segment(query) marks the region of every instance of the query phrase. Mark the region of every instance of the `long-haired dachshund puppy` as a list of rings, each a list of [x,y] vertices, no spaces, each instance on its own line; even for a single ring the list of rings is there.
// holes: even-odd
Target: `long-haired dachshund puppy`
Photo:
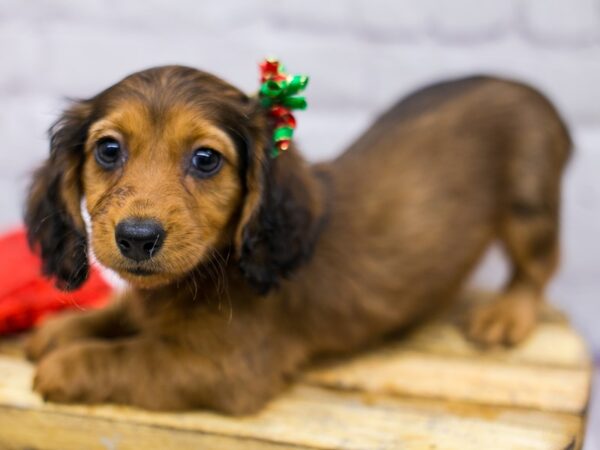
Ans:
[[[278,392],[305,362],[317,355],[350,351],[416,321],[454,295],[492,241],[501,240],[512,265],[512,275],[501,295],[472,312],[465,330],[470,339],[486,344],[515,344],[534,328],[545,286],[557,265],[561,174],[571,148],[569,133],[553,106],[537,91],[518,83],[487,77],[473,77],[433,85],[403,99],[384,114],[344,153],[332,162],[309,165],[294,147],[271,159],[273,124],[257,100],[216,77],[188,67],[168,66],[137,72],[92,98],[74,103],[50,130],[50,157],[35,175],[25,211],[31,245],[41,253],[45,273],[55,277],[60,287],[74,290],[87,278],[89,246],[100,263],[116,272],[131,285],[129,290],[106,309],[68,315],[46,322],[27,342],[28,357],[39,362],[33,387],[46,399],[59,402],[113,402],[167,410],[205,407],[232,414],[254,412]],[[92,221],[89,236],[81,212],[82,198]]]

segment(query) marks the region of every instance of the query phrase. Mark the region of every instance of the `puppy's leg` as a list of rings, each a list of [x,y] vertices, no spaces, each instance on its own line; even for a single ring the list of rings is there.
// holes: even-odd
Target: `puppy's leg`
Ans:
[[[86,339],[103,338],[109,339],[115,337],[129,335],[135,332],[135,328],[129,316],[124,297],[99,310],[69,312],[58,315],[47,320],[38,328],[32,334],[25,343],[25,352],[28,359],[35,361],[39,359],[56,348]]]
[[[286,375],[293,372],[304,357],[303,347],[286,342],[284,336],[255,336],[229,341],[225,332],[210,329],[197,344],[181,340],[177,337],[140,335],[126,339],[111,341],[88,341],[61,348],[51,353],[40,362],[34,381],[34,388],[44,399],[52,401],[92,403],[109,402],[132,405],[155,410],[181,410],[204,407],[231,414],[244,414],[257,410],[284,386]]]
[[[536,324],[546,284],[555,270],[558,260],[558,247],[560,188],[562,172],[570,152],[571,143],[563,124],[550,107],[527,114],[527,123],[531,125],[541,121],[535,129],[524,130],[514,137],[514,146],[507,149],[503,188],[499,199],[501,203],[499,233],[513,267],[513,274],[504,291],[492,304],[483,306],[473,312],[467,333],[473,340],[486,344],[516,344],[525,338],[532,330]]]
[[[513,345],[523,340],[535,328],[546,284],[556,268],[558,257],[558,201],[556,196],[543,203],[514,203],[510,214],[503,223],[502,236],[510,260],[513,266],[513,274],[504,291],[490,304],[478,307],[472,313],[468,327],[468,335],[472,340],[489,345],[500,344]]]

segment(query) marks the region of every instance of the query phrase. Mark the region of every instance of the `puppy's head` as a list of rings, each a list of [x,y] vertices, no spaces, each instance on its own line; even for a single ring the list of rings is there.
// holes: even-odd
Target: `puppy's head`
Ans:
[[[70,290],[77,287],[87,278],[88,266],[86,229],[80,211],[81,200],[85,198],[92,225],[91,245],[98,260],[138,287],[150,288],[176,281],[208,261],[219,249],[234,247],[242,271],[253,285],[264,292],[305,259],[310,249],[310,230],[314,228],[319,207],[307,170],[294,151],[275,160],[268,159],[271,126],[259,103],[217,77],[189,68],[173,66],[147,70],[130,76],[93,98],[73,104],[50,130],[50,157],[34,176],[25,215],[31,245],[40,250],[45,274],[56,277],[59,287]]]

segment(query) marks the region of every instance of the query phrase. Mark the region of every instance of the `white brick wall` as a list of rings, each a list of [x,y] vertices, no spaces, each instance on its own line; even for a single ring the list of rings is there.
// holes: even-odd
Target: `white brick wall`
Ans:
[[[312,160],[327,158],[340,152],[368,123],[376,112],[413,88],[438,78],[476,72],[498,73],[526,80],[542,88],[559,106],[574,129],[578,151],[569,172],[565,189],[564,267],[552,287],[551,296],[571,313],[576,323],[600,349],[600,247],[597,236],[600,231],[600,7],[600,0],[321,0],[235,0],[217,2],[193,0],[0,0],[0,139],[0,229],[19,223],[23,188],[30,170],[47,152],[45,130],[64,106],[63,97],[87,97],[135,70],[159,64],[178,63],[205,68],[250,91],[256,88],[257,62],[265,55],[278,54],[292,71],[305,71],[313,77],[308,93],[311,107],[300,116],[299,140]],[[503,265],[493,256],[476,277],[487,282],[499,282]]]
[[[597,45],[600,38],[600,6],[597,0],[578,0],[573,2],[558,0],[530,0],[524,3],[521,13],[523,32],[537,42],[558,46],[565,46],[574,47],[584,45]]]

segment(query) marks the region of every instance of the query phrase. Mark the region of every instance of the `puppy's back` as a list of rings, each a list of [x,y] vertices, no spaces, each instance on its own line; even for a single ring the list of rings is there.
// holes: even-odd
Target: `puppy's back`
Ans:
[[[349,266],[336,262],[338,271],[353,273],[354,279],[358,278],[372,304],[377,304],[375,291],[394,292],[406,307],[425,308],[429,299],[448,298],[447,293],[457,287],[477,262],[489,243],[497,237],[503,222],[514,215],[534,213],[551,205],[556,214],[562,170],[571,146],[567,128],[551,103],[535,89],[520,83],[484,76],[477,76],[433,85],[406,97],[378,118],[371,127],[343,154],[331,163],[319,166],[331,175],[331,213],[323,241],[327,243],[329,253],[344,254]]]

